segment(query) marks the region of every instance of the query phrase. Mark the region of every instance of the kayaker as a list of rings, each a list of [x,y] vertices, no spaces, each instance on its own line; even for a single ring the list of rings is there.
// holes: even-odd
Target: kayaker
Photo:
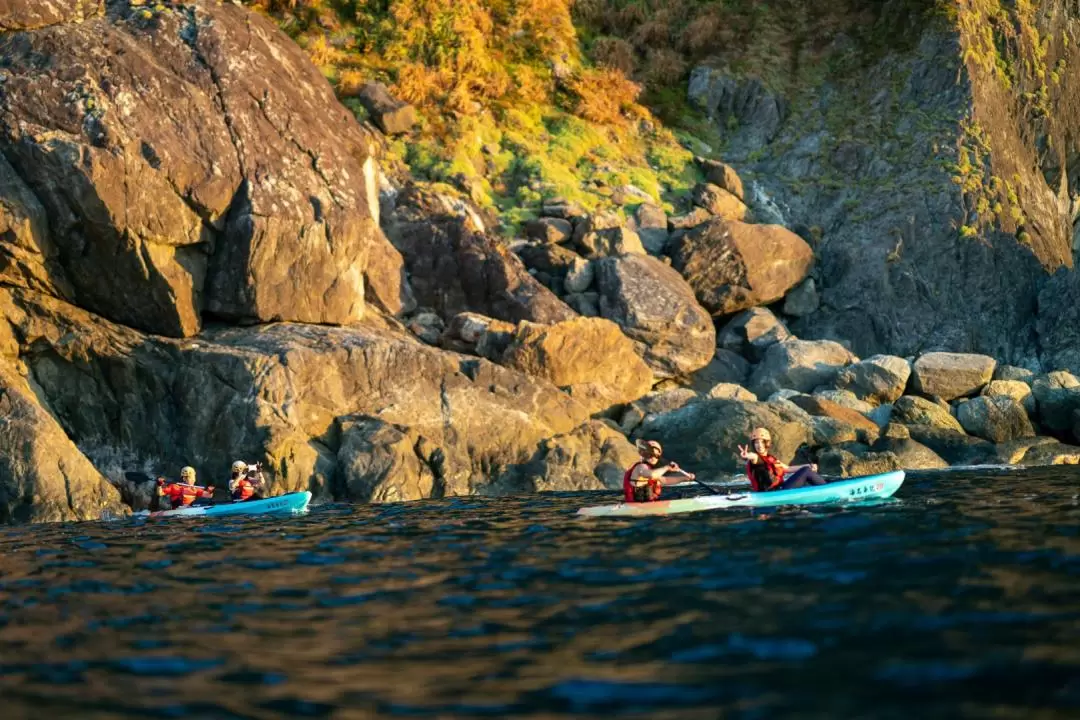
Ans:
[[[232,464],[230,477],[228,485],[232,500],[239,503],[254,498],[259,500],[262,496],[262,492],[265,487],[260,464],[250,465],[242,460],[237,460]]]
[[[190,506],[199,498],[212,498],[214,491],[214,486],[203,488],[195,485],[196,475],[194,468],[186,466],[180,471],[180,482],[169,482],[162,478],[157,478],[157,493],[159,498],[167,498],[173,509]]]
[[[784,489],[792,489],[807,486],[817,486],[827,484],[826,480],[819,475],[815,464],[796,466],[788,466],[770,453],[772,442],[771,433],[765,428],[760,427],[753,430],[751,434],[750,447],[739,446],[740,457],[746,462],[746,472],[753,491],[762,492]]]
[[[661,444],[653,440],[647,440],[636,443],[641,458],[625,471],[623,481],[624,501],[628,503],[639,502],[652,502],[659,498],[662,486],[668,481],[677,479],[665,477],[670,473],[679,473],[684,477],[692,479],[693,475],[681,470],[675,462],[659,467],[662,450]]]

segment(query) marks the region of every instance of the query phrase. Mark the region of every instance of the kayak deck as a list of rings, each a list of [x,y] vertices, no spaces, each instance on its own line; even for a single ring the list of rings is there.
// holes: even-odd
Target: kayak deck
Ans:
[[[289,514],[298,514],[306,512],[312,496],[309,491],[301,491],[264,499],[196,506],[153,512],[139,512],[135,516],[152,517],[212,517],[236,515]]]
[[[719,509],[756,508],[798,505],[848,503],[887,498],[893,495],[903,483],[905,474],[902,470],[882,474],[835,481],[823,485],[768,492],[748,492],[726,495],[711,495],[664,501],[641,503],[620,503],[612,505],[586,507],[579,510],[577,514],[582,516],[597,517],[663,515]]]

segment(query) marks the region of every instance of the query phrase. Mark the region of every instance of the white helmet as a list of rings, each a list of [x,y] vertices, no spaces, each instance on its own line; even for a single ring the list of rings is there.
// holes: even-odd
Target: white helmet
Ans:
[[[248,468],[247,462],[241,460],[237,460],[232,464],[231,468],[232,472],[237,474],[246,472]]]

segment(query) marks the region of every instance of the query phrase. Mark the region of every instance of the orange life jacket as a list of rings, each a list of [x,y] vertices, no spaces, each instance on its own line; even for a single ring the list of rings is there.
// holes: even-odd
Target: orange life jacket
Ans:
[[[162,494],[169,499],[173,508],[185,507],[193,504],[195,500],[201,497],[212,497],[211,493],[202,488],[181,483],[168,483],[162,487]]]

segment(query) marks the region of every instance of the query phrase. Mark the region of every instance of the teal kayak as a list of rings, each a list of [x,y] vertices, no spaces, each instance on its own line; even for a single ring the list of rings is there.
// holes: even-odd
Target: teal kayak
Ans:
[[[577,514],[582,516],[599,517],[663,515],[721,509],[756,508],[861,502],[891,497],[902,485],[906,474],[902,470],[887,473],[831,482],[824,485],[768,492],[748,492],[736,494],[713,495],[644,503],[620,503],[612,505],[586,507],[579,510]]]
[[[288,514],[299,514],[306,511],[312,496],[307,490],[264,499],[196,506],[163,511],[135,513],[135,516],[152,517],[215,517],[235,515]]]

